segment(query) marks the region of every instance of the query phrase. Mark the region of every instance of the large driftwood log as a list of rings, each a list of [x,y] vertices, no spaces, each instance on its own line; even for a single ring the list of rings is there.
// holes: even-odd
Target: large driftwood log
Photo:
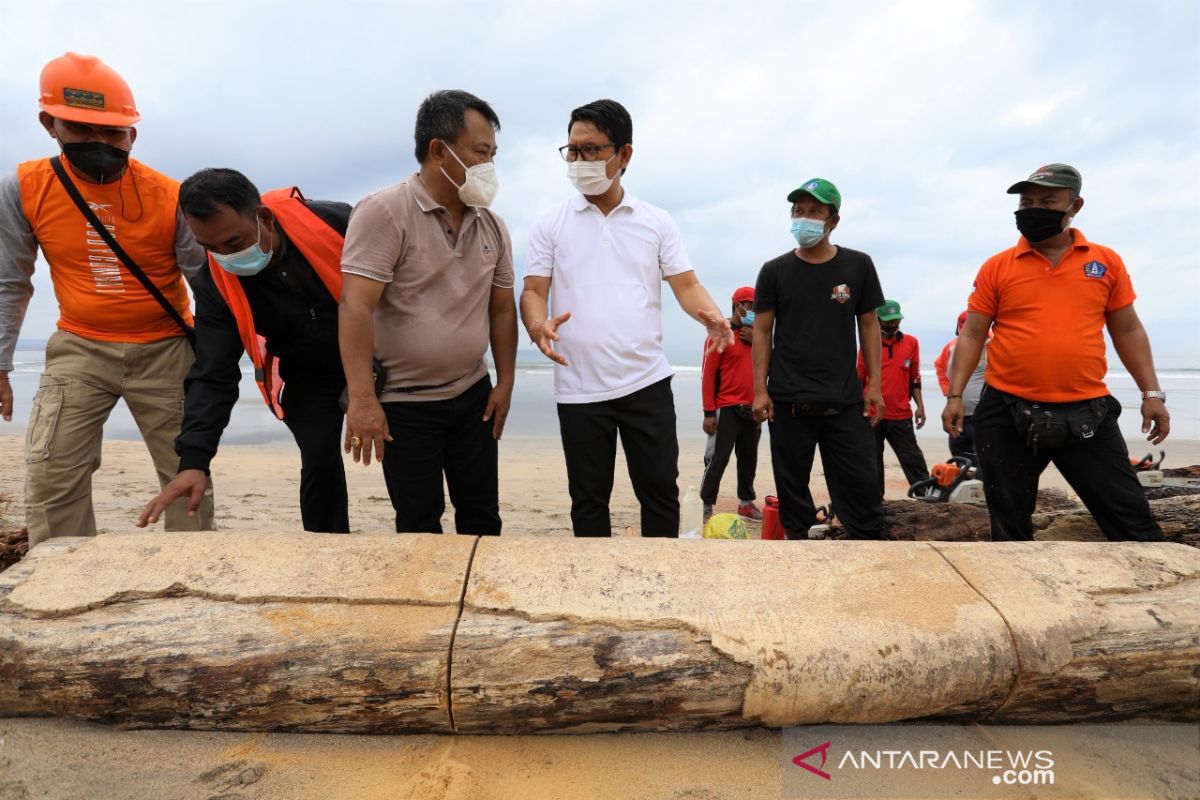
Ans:
[[[1168,541],[1200,548],[1200,494],[1183,494],[1150,501],[1151,507]],[[1092,541],[1104,541],[1105,538],[1086,509],[1080,508],[1034,515],[1035,538],[1039,540]]]
[[[474,538],[448,537],[431,542],[409,537],[288,534],[208,533],[105,535],[89,539],[53,539],[34,547],[25,559],[0,576],[0,715],[55,714],[139,727],[396,733],[444,730],[449,646]]]
[[[990,521],[986,507],[967,504],[934,503],[911,500],[890,500],[883,503],[889,539],[905,541],[956,541],[965,542],[990,540]],[[1106,541],[1089,512],[1081,505],[1058,494],[1042,492],[1032,521],[1037,541]],[[1200,547],[1200,495],[1191,490],[1155,490],[1168,492],[1167,496],[1150,500],[1151,509],[1162,527],[1167,541]],[[1170,495],[1175,491],[1186,491],[1186,494]]]
[[[670,730],[831,722],[881,722],[928,717],[1029,721],[1138,718],[1195,719],[1200,713],[1195,667],[1200,660],[1200,551],[1169,544],[685,541],[642,539],[587,540],[510,537],[138,533],[46,542],[0,577],[0,715],[55,714],[139,727],[293,731],[514,733],[531,731]]]

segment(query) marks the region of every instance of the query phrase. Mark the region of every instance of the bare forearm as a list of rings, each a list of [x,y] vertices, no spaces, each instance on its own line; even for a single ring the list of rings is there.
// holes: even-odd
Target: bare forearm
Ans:
[[[1112,341],[1120,360],[1134,380],[1140,391],[1156,391],[1160,389],[1148,336],[1144,328],[1139,325],[1134,329],[1112,336]]]
[[[546,320],[549,315],[548,298],[531,288],[527,288],[522,291],[520,298],[520,310],[522,322],[528,331],[536,324]]]
[[[339,347],[350,396],[374,397],[374,383],[372,375],[373,343],[373,311],[360,302],[343,298],[339,306],[338,326],[339,330]]]
[[[508,303],[490,312],[490,338],[492,355],[496,371],[498,386],[513,387],[515,380],[515,365],[518,341],[516,308],[510,298]]]
[[[668,279],[680,306],[689,316],[703,324],[707,324],[700,316],[700,311],[706,311],[717,317],[724,316],[721,311],[702,284],[691,272]]]
[[[767,387],[767,378],[772,352],[771,333],[769,329],[761,331],[756,323],[753,335],[752,358],[755,394],[766,393]]]
[[[881,378],[881,340],[878,321],[874,313],[859,317],[859,329],[860,341],[867,378],[867,388],[879,389]]]

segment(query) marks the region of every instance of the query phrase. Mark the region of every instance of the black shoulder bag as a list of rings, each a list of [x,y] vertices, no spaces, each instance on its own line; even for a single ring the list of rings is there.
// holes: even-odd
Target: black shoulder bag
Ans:
[[[156,300],[181,329],[193,351],[195,350],[195,332],[154,284],[123,249],[105,226],[100,222],[67,173],[61,162],[60,157],[56,156],[50,159],[51,166],[70,197],[96,233],[100,236],[128,270]]]

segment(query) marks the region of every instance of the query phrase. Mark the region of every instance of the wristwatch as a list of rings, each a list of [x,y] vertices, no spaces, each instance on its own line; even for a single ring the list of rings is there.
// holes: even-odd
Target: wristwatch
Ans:
[[[1151,399],[1157,399],[1162,400],[1165,404],[1166,398],[1166,392],[1156,390],[1154,391],[1146,391],[1142,392],[1142,400]]]

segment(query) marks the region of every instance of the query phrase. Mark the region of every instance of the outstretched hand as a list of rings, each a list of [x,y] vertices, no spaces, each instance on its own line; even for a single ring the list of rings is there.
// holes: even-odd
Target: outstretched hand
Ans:
[[[151,501],[145,507],[134,525],[142,529],[148,525],[157,522],[161,515],[172,502],[184,496],[188,497],[187,510],[188,517],[194,516],[198,510],[208,489],[208,477],[202,469],[187,469],[182,471]]]
[[[530,335],[534,343],[544,355],[554,362],[563,366],[568,366],[568,363],[564,357],[554,350],[553,343],[560,340],[556,329],[569,320],[572,312],[568,311],[562,314],[534,324],[530,329]]]
[[[709,339],[712,343],[709,352],[722,352],[729,346],[733,344],[734,336],[729,320],[725,317],[708,310],[701,309],[697,313],[699,318],[705,325]]]

